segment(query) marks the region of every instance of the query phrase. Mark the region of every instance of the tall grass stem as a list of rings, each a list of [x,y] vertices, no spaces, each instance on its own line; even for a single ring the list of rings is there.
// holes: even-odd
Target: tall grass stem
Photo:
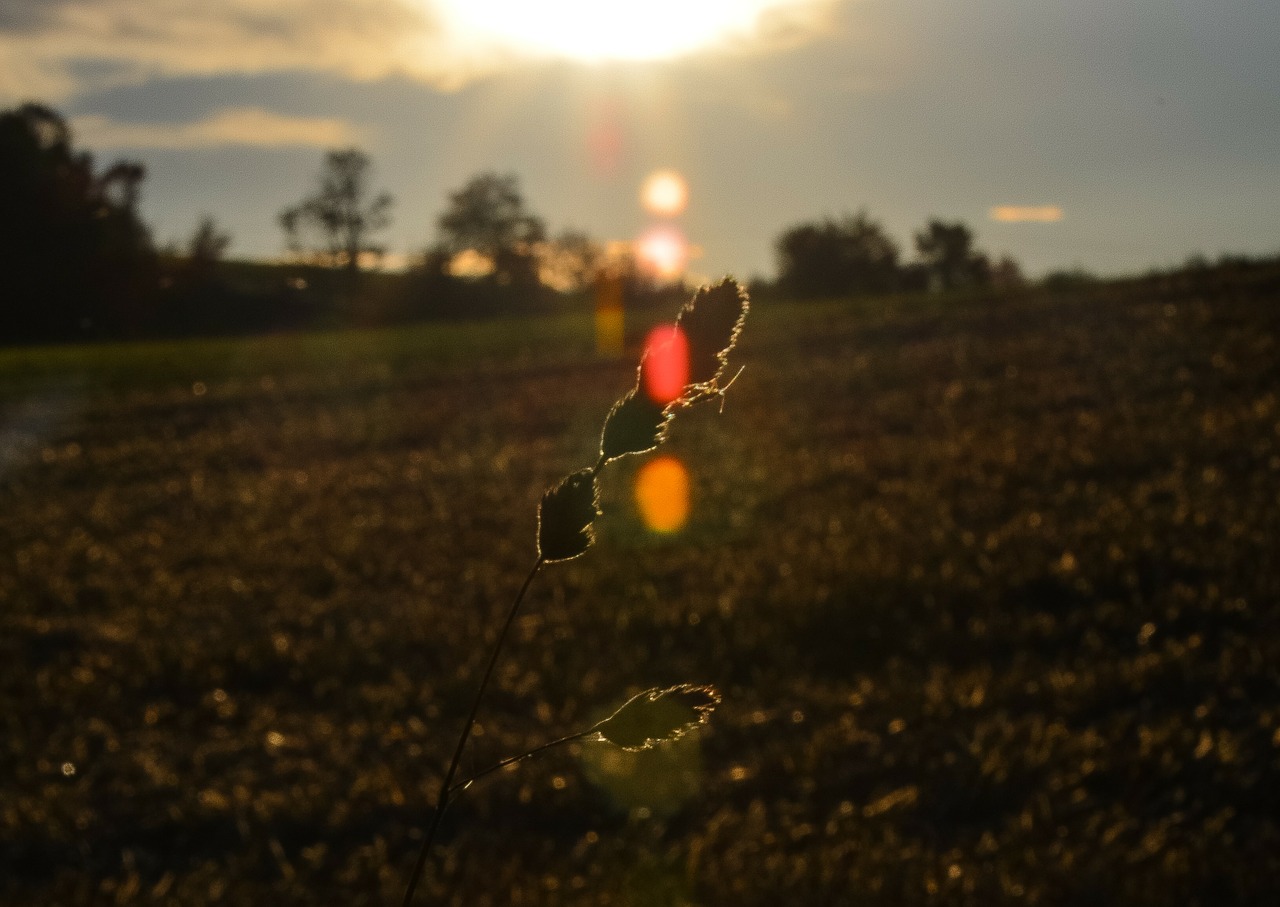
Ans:
[[[428,859],[445,810],[448,805],[452,787],[464,750],[476,721],[482,700],[500,657],[506,638],[532,581],[544,564],[544,558],[539,556],[524,581],[510,608],[496,640],[485,671],[479,684],[471,708],[458,739],[450,764],[438,790],[433,817],[407,886],[401,907],[410,907],[412,900]]]

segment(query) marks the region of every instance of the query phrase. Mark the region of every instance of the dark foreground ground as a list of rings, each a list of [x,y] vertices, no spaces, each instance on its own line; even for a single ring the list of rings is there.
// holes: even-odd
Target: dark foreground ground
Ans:
[[[633,464],[607,472],[599,544],[582,560],[550,568],[536,581],[474,741],[471,769],[587,725],[636,690],[688,681],[718,685],[725,700],[704,732],[639,759],[591,745],[557,751],[476,784],[448,816],[441,856],[420,900],[465,905],[1277,904],[1280,895],[1280,295],[1274,278],[1122,286],[1051,298],[815,306],[757,305],[737,358],[746,368],[725,405],[682,416],[669,447],[690,470],[694,510],[685,531],[660,538],[643,530],[631,499]],[[590,461],[606,407],[632,381],[632,363],[594,357],[580,324],[555,323],[0,356],[0,904],[358,905],[397,904],[491,632],[532,561],[536,501],[546,485]]]

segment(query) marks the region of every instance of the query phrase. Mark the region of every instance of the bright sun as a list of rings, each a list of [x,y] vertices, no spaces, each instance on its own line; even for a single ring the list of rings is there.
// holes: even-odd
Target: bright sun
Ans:
[[[728,39],[752,34],[763,11],[795,5],[796,0],[641,0],[637,2],[607,2],[592,0],[440,0],[444,15],[467,39],[493,42],[509,49],[592,62],[607,60],[653,60],[678,56]]]

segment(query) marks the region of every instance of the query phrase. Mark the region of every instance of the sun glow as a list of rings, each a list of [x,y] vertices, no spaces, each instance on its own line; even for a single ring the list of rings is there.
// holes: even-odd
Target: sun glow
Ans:
[[[651,174],[645,181],[641,190],[641,202],[646,211],[657,216],[666,217],[675,217],[683,213],[688,201],[688,187],[682,176],[673,170],[660,170]]]
[[[765,13],[798,5],[796,0],[647,0],[643,2],[604,3],[599,0],[443,0],[441,6],[446,19],[473,40],[487,41],[507,49],[593,62],[608,60],[652,60],[670,58],[719,43],[756,35]]]
[[[636,245],[636,254],[638,262],[645,272],[664,280],[671,280],[683,274],[690,257],[689,245],[683,234],[675,227],[662,225],[651,228],[640,237]]]

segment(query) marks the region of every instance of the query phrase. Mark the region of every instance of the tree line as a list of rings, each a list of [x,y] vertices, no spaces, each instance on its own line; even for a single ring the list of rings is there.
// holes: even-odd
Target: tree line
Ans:
[[[408,274],[377,273],[370,268],[384,252],[375,240],[390,225],[394,202],[390,192],[374,190],[371,159],[357,147],[326,152],[312,192],[277,216],[291,257],[286,263],[258,264],[225,260],[231,238],[210,215],[201,218],[186,244],[158,247],[138,212],[138,202],[146,171],[140,162],[123,160],[99,169],[90,153],[74,149],[67,122],[48,106],[28,103],[0,115],[0,342],[37,342],[100,338],[226,333],[365,324],[546,309],[567,294],[585,290],[605,260],[602,248],[578,230],[550,236],[544,221],[527,209],[515,175],[480,173],[450,197],[435,240]],[[618,265],[633,295],[657,290],[633,261]]]
[[[1008,256],[995,261],[975,246],[975,234],[965,223],[932,219],[914,235],[916,260],[903,261],[901,246],[863,210],[856,214],[799,224],[784,231],[777,241],[778,274],[775,287],[782,293],[795,298],[839,297],[900,292],[947,291],[969,288],[1014,288],[1024,283],[1020,267]]]
[[[610,254],[583,232],[566,229],[552,236],[544,220],[528,209],[514,174],[481,173],[449,196],[434,239],[407,274],[387,274],[371,268],[385,252],[377,238],[391,223],[395,201],[389,192],[375,188],[370,157],[357,147],[327,151],[310,193],[278,214],[279,225],[292,258],[285,266],[226,261],[231,238],[210,215],[200,219],[185,246],[158,247],[137,209],[146,170],[140,162],[122,160],[100,169],[88,152],[75,150],[66,120],[48,106],[31,103],[0,113],[0,247],[6,259],[0,284],[0,342],[38,342],[110,337],[246,332],[537,311],[582,298],[607,268],[632,304],[684,292],[647,272],[633,254]],[[914,237],[917,259],[904,263],[899,245],[865,213],[792,226],[777,239],[777,290],[797,299],[1014,284],[1022,280],[1015,262],[993,262],[974,246],[973,232],[964,224],[932,220]]]

